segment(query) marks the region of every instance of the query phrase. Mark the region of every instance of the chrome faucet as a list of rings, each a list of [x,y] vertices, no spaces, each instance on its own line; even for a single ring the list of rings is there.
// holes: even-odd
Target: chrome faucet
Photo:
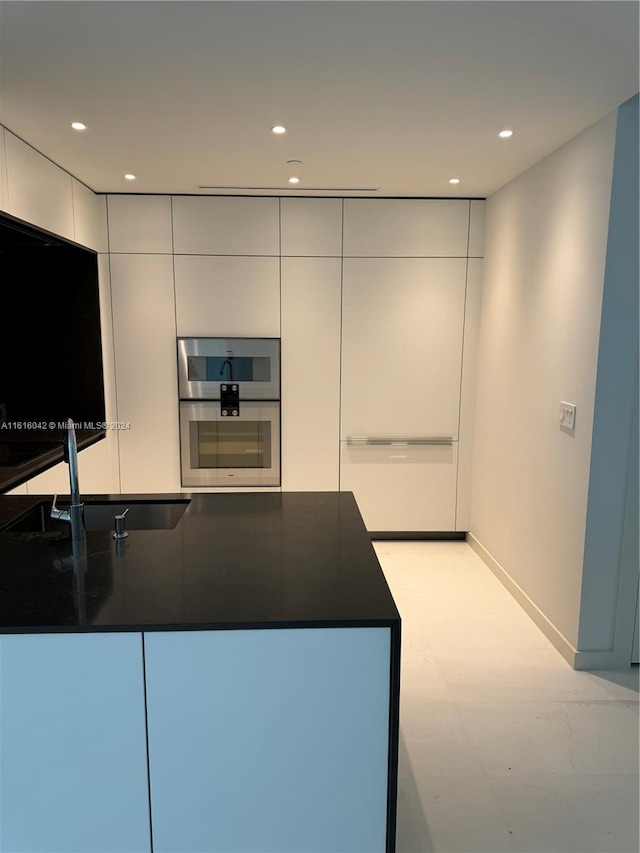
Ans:
[[[84,505],[80,500],[76,435],[73,420],[67,419],[67,438],[65,448],[65,460],[69,466],[71,504],[66,510],[60,509],[56,506],[57,495],[54,496],[51,511],[51,518],[70,523],[71,527],[71,537],[73,541],[85,539],[84,510]]]

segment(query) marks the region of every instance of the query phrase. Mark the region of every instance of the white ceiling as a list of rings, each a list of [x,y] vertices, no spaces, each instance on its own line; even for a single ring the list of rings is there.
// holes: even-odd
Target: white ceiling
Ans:
[[[238,192],[277,194],[290,193],[288,159],[301,159],[299,190],[290,194],[385,196],[486,197],[638,92],[638,3],[609,0],[521,0],[440,0],[353,0],[233,0],[45,1],[0,2],[0,122],[97,192],[182,193]],[[507,126],[516,132],[510,140],[499,140],[497,132]],[[69,129],[73,119],[89,125],[83,134]],[[278,138],[269,129],[280,122],[289,130]],[[135,183],[123,180],[125,171],[138,175]],[[447,181],[453,176],[462,181],[455,189]],[[199,191],[199,184],[220,188]]]

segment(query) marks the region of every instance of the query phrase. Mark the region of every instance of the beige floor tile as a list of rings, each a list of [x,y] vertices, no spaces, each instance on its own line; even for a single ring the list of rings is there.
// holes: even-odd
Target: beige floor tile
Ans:
[[[576,672],[571,668],[470,547],[465,542],[384,542],[373,543],[402,617],[401,711],[397,843],[398,853],[638,853],[638,668],[622,672]]]
[[[415,778],[421,780],[432,778],[471,777],[484,776],[483,768],[457,709],[452,703],[426,701],[420,697],[409,694],[402,697],[400,713],[400,731],[404,741]]]
[[[490,787],[514,839],[514,849],[535,853],[637,853],[639,848],[638,777],[625,775],[604,776],[591,776],[523,777],[516,779],[493,778],[489,780]]]
[[[487,775],[507,777],[552,775],[631,774],[638,772],[638,709],[636,703],[614,702],[582,702],[560,703],[527,702],[515,703],[471,704],[458,707],[460,716],[484,771]]]

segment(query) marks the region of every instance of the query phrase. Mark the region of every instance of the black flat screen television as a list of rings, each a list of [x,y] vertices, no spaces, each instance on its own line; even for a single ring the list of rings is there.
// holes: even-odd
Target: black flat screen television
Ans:
[[[56,440],[64,434],[57,425],[71,417],[85,434],[85,424],[89,433],[101,431],[93,426],[105,421],[105,405],[97,253],[5,216],[0,217],[0,441],[14,440],[31,441]]]

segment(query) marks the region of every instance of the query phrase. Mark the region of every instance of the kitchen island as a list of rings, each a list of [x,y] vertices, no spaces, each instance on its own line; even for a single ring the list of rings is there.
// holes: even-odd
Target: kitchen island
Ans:
[[[85,496],[88,520],[93,505],[112,501],[119,512],[128,504],[128,537],[115,541],[110,529],[88,529],[84,542],[72,544],[67,528],[35,532],[34,521],[43,502],[45,528],[50,497],[0,497],[0,644],[1,851],[164,853],[393,853],[395,828],[399,702],[400,619],[352,493],[276,493]],[[145,516],[145,503],[159,510]]]

